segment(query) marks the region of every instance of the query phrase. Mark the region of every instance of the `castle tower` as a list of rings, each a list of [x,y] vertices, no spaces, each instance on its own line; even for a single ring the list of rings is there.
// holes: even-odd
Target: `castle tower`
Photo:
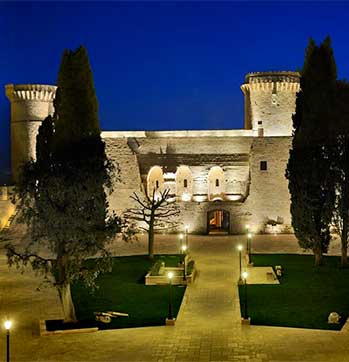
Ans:
[[[248,73],[245,78],[245,83],[241,87],[245,97],[245,129],[252,129],[256,136],[292,136],[292,115],[295,111],[296,94],[300,88],[300,76],[299,72],[281,71],[279,72],[260,72]]]
[[[38,85],[34,84],[18,85],[9,84],[5,86],[7,98],[11,101],[11,159],[12,177],[15,182],[18,178],[18,171],[20,164],[36,157],[36,138],[39,127],[44,119],[54,111],[53,102],[57,86],[47,85]]]

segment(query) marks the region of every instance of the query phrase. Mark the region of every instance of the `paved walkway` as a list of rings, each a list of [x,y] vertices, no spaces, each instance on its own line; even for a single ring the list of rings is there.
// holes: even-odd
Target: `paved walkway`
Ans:
[[[286,328],[244,326],[240,325],[238,299],[236,283],[238,276],[238,256],[236,245],[245,239],[241,237],[212,237],[190,236],[189,242],[191,252],[196,261],[199,274],[195,283],[188,287],[175,327],[155,327],[102,331],[96,333],[84,334],[38,337],[32,323],[37,319],[60,318],[60,308],[55,290],[51,288],[45,290],[35,291],[39,280],[32,272],[27,272],[23,275],[13,269],[8,270],[4,254],[0,259],[0,322],[7,314],[15,321],[11,338],[12,354],[12,361],[250,361],[255,362],[274,361],[349,361],[349,335],[348,331],[340,332],[306,330]],[[273,237],[262,236],[265,240],[259,241],[257,237],[252,245],[255,249],[269,241],[268,252],[277,251],[297,252],[297,246],[292,237],[281,237],[278,241]],[[114,250],[121,254],[144,253],[146,246],[142,238],[139,242],[131,244],[114,244]],[[156,248],[158,252],[176,252],[177,244],[173,237],[158,237]],[[4,359],[5,331],[0,332],[0,360]]]

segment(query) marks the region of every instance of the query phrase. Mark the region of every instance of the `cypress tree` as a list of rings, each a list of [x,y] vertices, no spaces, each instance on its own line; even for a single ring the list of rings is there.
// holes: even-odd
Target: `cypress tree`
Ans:
[[[111,259],[106,247],[107,241],[121,230],[120,218],[109,213],[105,190],[111,190],[111,180],[113,173],[113,167],[106,157],[105,145],[100,136],[97,101],[90,67],[86,50],[82,46],[75,51],[65,51],[59,71],[57,95],[54,103],[55,109],[54,115],[45,119],[40,128],[37,138],[37,160],[25,166],[18,188],[22,212],[21,220],[28,225],[32,241],[22,250],[18,250],[11,244],[7,245],[7,251],[9,264],[30,264],[36,270],[43,273],[57,289],[62,306],[65,322],[76,322],[76,316],[70,288],[73,281],[81,278],[88,286],[95,286],[95,279],[101,271],[109,268]],[[86,264],[85,259],[98,255],[97,262]],[[41,251],[48,247],[51,258]]]
[[[333,146],[332,161],[332,168],[335,179],[335,202],[333,216],[333,220],[335,228],[341,240],[341,266],[343,267],[347,266],[347,254],[349,231],[349,83],[345,81],[338,81],[337,85],[336,108],[335,106],[336,118],[335,116],[336,124]]]
[[[315,264],[320,265],[322,261],[322,254],[327,252],[331,238],[330,226],[334,204],[334,179],[331,169],[331,148],[332,140],[335,102],[336,98],[336,66],[331,45],[330,38],[326,38],[318,47],[313,40],[309,42],[301,75],[300,85],[301,89],[296,98],[296,111],[293,117],[294,135],[286,175],[289,181],[289,189],[291,197],[291,205],[292,225],[301,248],[313,250],[315,257]]]

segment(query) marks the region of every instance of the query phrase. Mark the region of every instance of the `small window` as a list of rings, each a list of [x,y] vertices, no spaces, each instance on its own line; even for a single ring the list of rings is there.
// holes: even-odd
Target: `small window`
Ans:
[[[159,182],[160,181],[156,180],[156,189],[160,188],[159,187]]]
[[[183,184],[184,188],[187,188],[188,186],[188,184],[187,179],[184,179]]]
[[[258,121],[258,125],[262,125],[263,122],[262,121]]]
[[[260,161],[260,170],[265,171],[267,170],[267,161]]]
[[[215,183],[216,187],[219,187],[219,179],[216,179]]]

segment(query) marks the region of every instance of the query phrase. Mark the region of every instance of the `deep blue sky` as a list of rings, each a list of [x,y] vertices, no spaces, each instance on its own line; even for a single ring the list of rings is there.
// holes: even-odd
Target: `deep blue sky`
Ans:
[[[81,44],[87,47],[92,67],[99,105],[101,125],[103,130],[200,129],[241,128],[243,124],[243,97],[239,87],[244,80],[245,73],[252,71],[281,70],[296,70],[302,66],[305,49],[310,36],[320,42],[328,33],[332,39],[340,78],[348,78],[349,68],[349,3],[283,2],[236,2],[214,3],[205,2],[179,3],[116,2],[102,3],[85,2],[35,3],[2,3],[0,5],[0,150],[1,154],[0,169],[4,170],[8,163],[9,135],[9,105],[4,93],[4,85],[8,83],[38,83],[55,84],[61,56],[64,48],[74,49]]]

